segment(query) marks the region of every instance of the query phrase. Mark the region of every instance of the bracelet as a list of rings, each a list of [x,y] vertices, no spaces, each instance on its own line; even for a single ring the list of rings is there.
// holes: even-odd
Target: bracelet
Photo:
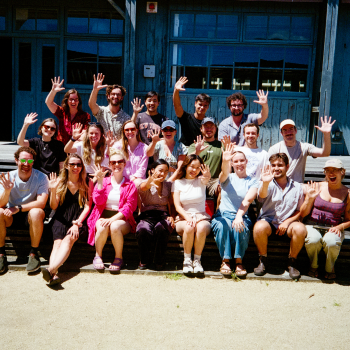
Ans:
[[[76,142],[77,140],[72,137],[71,136],[71,141]]]

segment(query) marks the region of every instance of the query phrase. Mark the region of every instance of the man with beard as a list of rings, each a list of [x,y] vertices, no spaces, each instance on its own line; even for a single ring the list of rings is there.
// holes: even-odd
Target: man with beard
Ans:
[[[122,132],[122,126],[124,122],[131,119],[129,115],[123,111],[120,106],[126,93],[126,89],[122,86],[118,85],[102,85],[103,81],[105,77],[102,73],[98,73],[97,80],[94,74],[94,80],[93,89],[90,96],[89,102],[89,106],[93,114],[97,120],[103,127],[105,134],[110,130],[112,131],[118,142],[121,138]],[[100,106],[96,103],[99,90],[106,88],[106,95],[108,103],[108,106]]]
[[[0,174],[0,273],[6,270],[7,262],[5,248],[6,227],[11,227],[11,229],[30,229],[31,248],[29,256],[29,260],[26,268],[29,273],[40,269],[40,262],[37,251],[41,238],[43,230],[43,223],[45,216],[44,209],[47,201],[49,184],[47,176],[38,170],[32,168],[37,153],[29,147],[20,147],[14,154],[18,169],[10,172],[7,175],[3,173]]]
[[[231,116],[225,119],[220,123],[219,128],[218,139],[222,140],[224,136],[229,136],[232,143],[236,142],[235,143],[239,146],[243,146],[245,142],[243,135],[243,129],[246,124],[252,123],[256,125],[260,125],[265,122],[268,116],[269,109],[267,100],[268,92],[265,94],[263,90],[260,90],[257,92],[258,100],[253,102],[261,105],[262,107],[261,113],[256,113],[244,114],[243,112],[247,106],[247,102],[246,98],[242,93],[238,92],[231,95],[226,99],[227,105],[231,112]]]
[[[276,153],[286,153],[289,159],[289,168],[286,174],[295,181],[302,183],[304,182],[305,171],[307,156],[318,157],[329,157],[331,150],[331,130],[335,120],[331,123],[331,117],[327,120],[326,115],[324,118],[320,117],[321,127],[315,126],[323,135],[323,144],[322,148],[318,148],[311,144],[301,142],[296,140],[297,129],[293,120],[289,119],[285,120],[280,123],[280,130],[284,140],[272,146],[271,146],[268,152],[270,156]]]
[[[303,185],[290,179],[286,174],[289,167],[289,163],[287,155],[283,153],[279,153],[271,156],[269,159],[271,165],[267,165],[262,171],[261,178],[262,182],[258,191],[258,200],[262,203],[262,207],[256,223],[253,229],[253,237],[259,253],[259,265],[254,270],[255,275],[261,276],[266,273],[267,257],[267,249],[268,239],[272,234],[278,236],[283,237],[287,236],[290,240],[290,248],[288,260],[288,268],[290,277],[294,279],[299,278],[300,272],[295,268],[298,252],[302,249],[307,232],[305,225],[298,221],[300,217],[300,209],[303,203]]]

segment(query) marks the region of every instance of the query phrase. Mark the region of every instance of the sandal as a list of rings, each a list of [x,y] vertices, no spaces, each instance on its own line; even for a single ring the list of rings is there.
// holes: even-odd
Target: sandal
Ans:
[[[42,272],[43,278],[46,282],[50,282],[50,281],[52,278],[53,277],[49,270],[45,268],[43,268],[41,272]]]
[[[329,272],[325,272],[325,279],[329,280],[333,280],[336,279],[336,274],[334,272],[330,272],[329,274]]]
[[[49,285],[50,287],[61,283],[61,279],[55,274],[51,280],[49,281]]]
[[[100,271],[104,270],[105,268],[102,258],[98,256],[95,256],[93,260],[93,266],[95,270]],[[103,267],[102,268],[98,266],[100,266],[103,265]]]
[[[115,258],[113,262],[109,267],[110,272],[119,272],[121,268],[122,268],[124,264],[123,259],[119,258]],[[110,268],[113,267],[115,268]]]
[[[220,273],[225,276],[230,276],[232,274],[232,270],[231,270],[229,262],[225,262],[223,261],[220,268]]]
[[[237,263],[236,266],[235,273],[237,277],[242,278],[247,276],[247,272],[243,264],[241,263]],[[239,270],[238,268],[239,266]]]
[[[318,269],[316,268],[311,268],[311,266],[308,272],[308,276],[315,278],[318,278]]]

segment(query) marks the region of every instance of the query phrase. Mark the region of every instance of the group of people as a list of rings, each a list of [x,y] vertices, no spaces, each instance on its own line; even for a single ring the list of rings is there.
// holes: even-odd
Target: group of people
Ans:
[[[153,268],[157,270],[163,269],[169,236],[175,231],[182,237],[184,252],[183,272],[187,274],[203,274],[201,259],[207,236],[213,232],[222,261],[220,271],[224,275],[247,276],[243,261],[251,233],[259,252],[259,264],[254,270],[255,275],[264,275],[268,269],[267,256],[268,239],[271,235],[290,238],[290,248],[287,265],[290,276],[296,280],[300,275],[295,262],[304,243],[310,260],[309,276],[318,277],[318,255],[322,247],[326,254],[326,278],[335,279],[334,265],[344,238],[344,230],[350,227],[350,203],[349,190],[341,183],[346,171],[339,159],[328,160],[324,166],[325,182],[303,184],[307,156],[320,157],[329,156],[331,147],[331,128],[335,121],[325,117],[317,128],[323,135],[323,147],[319,148],[296,140],[297,127],[292,119],[281,121],[280,129],[283,140],[270,148],[267,152],[258,147],[259,127],[268,117],[268,94],[258,90],[256,103],[261,105],[261,113],[244,114],[248,102],[242,93],[234,93],[227,98],[227,104],[232,114],[217,126],[215,120],[206,115],[212,99],[206,94],[199,94],[195,100],[195,111],[192,115],[182,109],[180,94],[188,80],[182,76],[175,84],[173,98],[175,112],[181,126],[181,139],[177,140],[176,122],[157,112],[161,96],[152,90],[145,97],[146,112],[142,112],[144,106],[139,98],[132,100],[133,114],[130,118],[120,107],[127,90],[119,85],[103,85],[104,75],[99,73],[95,78],[88,105],[98,122],[91,122],[90,115],[82,110],[82,99],[74,88],[65,94],[60,107],[54,101],[56,93],[65,90],[60,77],[52,79],[52,89],[46,99],[47,106],[57,119],[49,118],[42,122],[38,130],[39,137],[25,140],[27,128],[37,121],[37,113],[31,113],[26,116],[17,140],[20,147],[15,154],[17,169],[6,174],[0,174],[0,273],[6,271],[7,263],[5,248],[6,228],[20,229],[29,228],[31,243],[27,271],[32,272],[40,269],[38,249],[43,231],[44,219],[50,216],[54,242],[48,268],[42,269],[43,277],[50,285],[60,283],[58,270],[68,257],[75,240],[84,237],[96,250],[93,265],[96,270],[104,270],[103,250],[109,235],[115,251],[115,258],[108,268],[113,273],[118,273],[124,265],[123,254],[124,235],[130,233],[136,234],[139,250],[139,269]],[[106,88],[107,106],[100,106],[96,103],[99,90]],[[257,214],[249,207],[254,201],[257,209]]]

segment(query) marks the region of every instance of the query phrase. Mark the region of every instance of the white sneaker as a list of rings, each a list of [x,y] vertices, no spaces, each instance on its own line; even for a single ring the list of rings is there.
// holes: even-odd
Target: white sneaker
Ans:
[[[202,274],[204,273],[204,270],[201,264],[200,260],[194,260],[193,263],[193,269],[195,274],[199,273]]]
[[[192,260],[190,258],[186,258],[183,263],[183,272],[184,274],[193,273],[193,267]]]

